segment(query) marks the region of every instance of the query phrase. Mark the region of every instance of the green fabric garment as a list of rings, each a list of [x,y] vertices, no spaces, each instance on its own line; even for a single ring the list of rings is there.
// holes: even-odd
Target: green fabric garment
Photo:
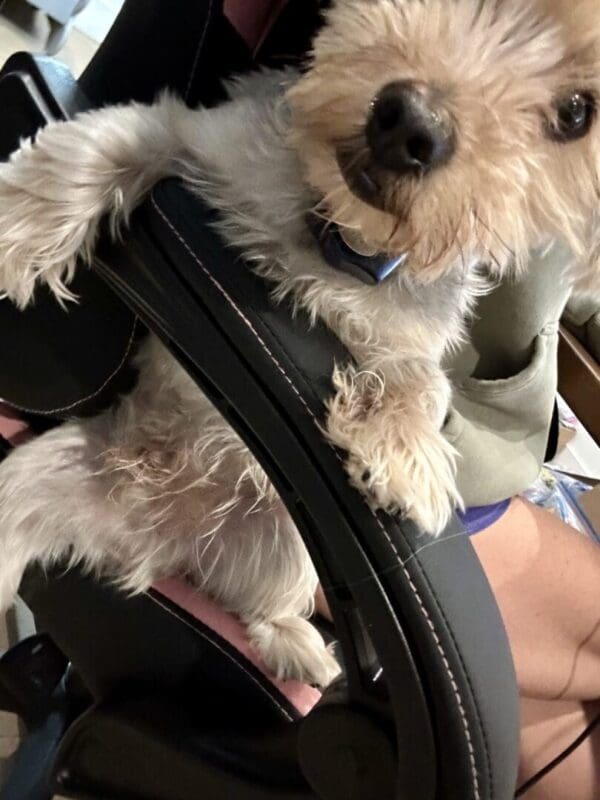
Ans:
[[[570,291],[565,268],[568,254],[557,248],[547,254],[533,254],[529,270],[521,277],[507,280],[479,302],[470,340],[446,365],[454,385],[453,405],[444,432],[459,452],[458,485],[467,506],[485,505],[519,494],[537,478],[545,455],[557,388],[557,354],[559,321]]]

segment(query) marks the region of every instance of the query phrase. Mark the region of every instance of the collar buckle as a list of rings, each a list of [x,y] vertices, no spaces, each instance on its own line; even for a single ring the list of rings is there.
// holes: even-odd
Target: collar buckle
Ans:
[[[388,278],[406,261],[406,253],[392,258],[386,254],[363,255],[352,249],[342,236],[338,226],[328,222],[311,213],[308,218],[308,226],[317,241],[323,257],[328,264],[339,271],[349,274],[364,283],[370,285],[377,285],[384,282]]]

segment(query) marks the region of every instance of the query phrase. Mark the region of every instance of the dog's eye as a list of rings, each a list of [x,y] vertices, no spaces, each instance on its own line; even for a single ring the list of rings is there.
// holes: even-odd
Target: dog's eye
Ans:
[[[596,112],[596,100],[589,92],[579,91],[562,97],[555,104],[556,115],[555,122],[550,127],[550,137],[558,142],[568,142],[584,137],[590,131]]]

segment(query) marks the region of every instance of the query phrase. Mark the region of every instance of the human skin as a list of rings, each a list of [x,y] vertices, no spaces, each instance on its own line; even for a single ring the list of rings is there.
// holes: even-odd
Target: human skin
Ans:
[[[520,783],[525,782],[567,748],[600,712],[600,612],[598,606],[600,579],[600,548],[550,513],[521,499],[515,499],[503,517],[472,540],[497,600],[510,640],[521,697],[521,750]],[[600,727],[565,761],[525,795],[528,800],[597,800],[600,788]]]

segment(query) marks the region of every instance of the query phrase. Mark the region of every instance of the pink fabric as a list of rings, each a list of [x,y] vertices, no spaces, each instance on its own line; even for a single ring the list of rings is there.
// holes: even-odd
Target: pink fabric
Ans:
[[[224,0],[224,12],[254,53],[258,49],[278,15],[288,0]]]
[[[236,617],[225,611],[208,598],[198,592],[183,580],[177,579],[168,579],[155,584],[153,588],[197,619],[235,647],[243,656],[262,672],[302,715],[308,714],[321,697],[321,693],[312,687],[297,681],[278,681],[272,676],[251,647],[247,637],[245,628]]]
[[[4,404],[0,402],[0,434],[5,439],[15,446],[24,442],[29,438],[28,425],[19,418],[17,413]]]

